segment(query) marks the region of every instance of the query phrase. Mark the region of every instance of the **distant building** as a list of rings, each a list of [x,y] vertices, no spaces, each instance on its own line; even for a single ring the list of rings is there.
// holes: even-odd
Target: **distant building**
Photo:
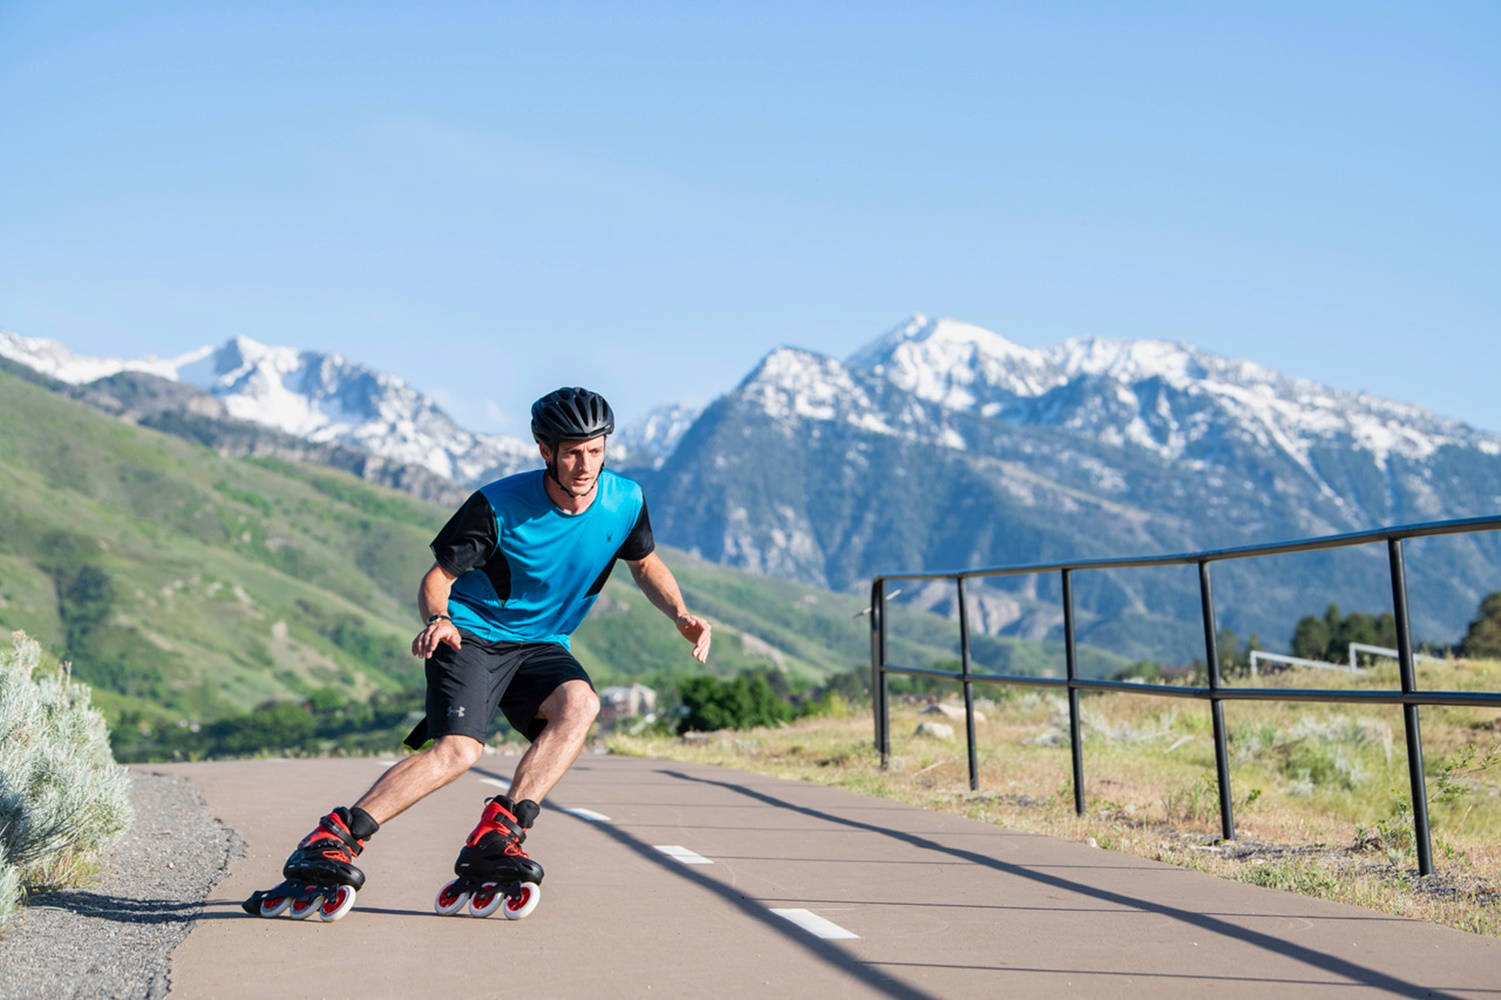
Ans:
[[[620,686],[604,688],[598,692],[601,704],[599,716],[601,721],[608,721],[645,716],[654,712],[656,700],[656,691],[636,682],[628,687]]]

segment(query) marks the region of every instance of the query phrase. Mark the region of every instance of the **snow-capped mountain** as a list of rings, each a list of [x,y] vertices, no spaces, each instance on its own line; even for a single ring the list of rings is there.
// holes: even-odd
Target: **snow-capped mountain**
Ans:
[[[266,346],[244,337],[235,337],[197,365],[180,370],[180,377],[221,398],[233,417],[264,423],[317,442],[338,441],[393,460],[424,466],[440,475],[471,486],[539,463],[533,443],[506,436],[474,434],[457,426],[431,399],[393,375],[376,372],[334,354]]]
[[[976,326],[919,315],[842,360],[788,346],[774,350],[731,392],[710,406],[651,480],[654,520],[707,558],[842,589],[859,586],[874,573],[1184,551],[1365,529],[1384,525],[1493,513],[1501,506],[1501,438],[1406,404],[1340,391],[1172,342],[1077,340],[1046,349],[1022,347]],[[1101,644],[1126,642],[1125,632],[1156,619],[1190,648],[1196,643],[1197,597],[1193,581],[1113,574],[1078,581],[1085,626]],[[1488,565],[1501,564],[1501,543],[1479,535],[1408,573],[1439,597],[1422,603],[1429,638],[1447,638],[1475,608]],[[1276,634],[1332,598],[1282,578],[1273,564],[1244,564],[1258,587],[1225,610],[1232,627]],[[1021,590],[977,592],[975,600],[988,626],[1026,635],[1051,635],[1059,624],[1055,581],[1026,578]],[[1363,606],[1379,610],[1389,602],[1381,553],[1361,552],[1331,557]],[[952,608],[939,586],[923,599]]]
[[[457,426],[431,399],[392,374],[378,373],[335,354],[264,345],[245,337],[236,337],[217,348],[202,348],[172,359],[115,360],[78,356],[57,343],[0,332],[0,354],[66,383],[81,384],[125,372],[143,373],[197,387],[219,400],[230,417],[271,427],[317,443],[347,445],[393,461],[424,467],[440,476],[471,486],[539,463],[533,443],[501,435],[474,434]]]
[[[1214,422],[1201,418],[1183,420],[1161,388],[1216,405],[1243,424],[1251,436],[1268,445],[1281,448],[1307,468],[1311,450],[1332,439],[1346,439],[1383,462],[1390,453],[1421,459],[1446,446],[1475,447],[1488,454],[1501,454],[1501,439],[1414,406],[1332,389],[1310,381],[1289,378],[1255,363],[1228,359],[1177,342],[1074,339],[1048,350],[1020,347],[989,331],[952,320],[915,317],[848,358],[847,366],[879,376],[917,397],[951,410],[972,411],[1010,423],[1056,424],[1100,432],[1117,444],[1128,441],[1169,458],[1205,464],[1199,445],[1214,433]],[[1069,408],[1058,391],[1089,375],[1112,385],[1116,399],[1091,411],[1075,409],[1060,422],[1060,410]],[[1098,417],[1107,411],[1114,417],[1104,426]]]
[[[336,354],[265,345],[244,336],[234,337],[218,348],[204,347],[173,358],[111,359],[77,355],[56,342],[0,331],[0,355],[67,384],[83,385],[124,373],[148,375],[200,389],[219,401],[228,417],[266,426],[315,443],[350,447],[394,462],[416,466],[468,487],[541,464],[534,442],[508,436],[473,433],[458,426],[432,399],[393,375],[375,371]],[[697,415],[696,408],[664,405],[636,424],[620,426],[611,450],[611,464],[659,464]]]
[[[172,359],[149,358],[133,360],[100,358],[77,355],[56,341],[38,338],[28,338],[0,329],[0,357],[6,357],[52,378],[71,384],[83,384],[126,371],[138,372],[177,381],[181,369],[194,365],[213,352],[212,348],[204,347]]]

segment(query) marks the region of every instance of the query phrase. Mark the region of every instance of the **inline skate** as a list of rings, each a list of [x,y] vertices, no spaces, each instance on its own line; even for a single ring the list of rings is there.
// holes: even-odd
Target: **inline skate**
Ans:
[[[269,890],[255,892],[241,905],[248,914],[273,918],[284,913],[295,919],[305,919],[316,913],[322,921],[335,921],[345,916],[354,905],[358,890],[364,886],[366,876],[352,861],[362,852],[365,841],[355,837],[351,830],[351,809],[340,807],[320,819],[317,827],[300,842],[283,867],[284,881]]]
[[[441,915],[454,915],[468,903],[473,916],[487,917],[499,909],[507,919],[521,919],[531,914],[540,902],[540,884],[544,874],[542,866],[528,856],[520,846],[540,810],[538,804],[528,799],[518,803],[503,794],[487,800],[481,819],[469,836],[454,865],[456,878],[446,883],[439,891],[435,900],[435,911]]]

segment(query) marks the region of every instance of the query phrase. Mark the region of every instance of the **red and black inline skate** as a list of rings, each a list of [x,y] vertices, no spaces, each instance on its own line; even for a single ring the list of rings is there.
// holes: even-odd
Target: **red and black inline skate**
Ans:
[[[451,915],[460,911],[467,903],[473,916],[488,917],[498,909],[509,919],[521,919],[531,914],[540,902],[540,883],[545,875],[542,866],[530,858],[520,846],[540,810],[538,804],[530,800],[515,802],[507,796],[501,795],[487,800],[480,822],[470,834],[454,865],[456,877],[440,889],[435,900],[435,911],[441,915]]]
[[[317,827],[300,842],[283,867],[284,881],[271,889],[255,892],[241,905],[248,914],[264,917],[275,917],[284,913],[295,919],[305,919],[316,913],[322,921],[335,921],[345,916],[354,905],[358,890],[364,886],[366,876],[352,861],[362,852],[365,841],[355,837],[351,830],[351,809],[340,807],[320,819]]]

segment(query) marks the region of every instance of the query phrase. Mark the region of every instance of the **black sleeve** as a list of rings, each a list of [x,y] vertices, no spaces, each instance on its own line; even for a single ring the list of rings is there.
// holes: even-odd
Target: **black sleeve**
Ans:
[[[655,545],[646,505],[643,497],[641,510],[631,531],[617,551],[617,558],[632,562],[642,559],[654,551]]]
[[[432,541],[430,547],[439,566],[456,577],[485,565],[494,551],[498,538],[495,514],[491,505],[481,492],[474,492],[455,513]]]

